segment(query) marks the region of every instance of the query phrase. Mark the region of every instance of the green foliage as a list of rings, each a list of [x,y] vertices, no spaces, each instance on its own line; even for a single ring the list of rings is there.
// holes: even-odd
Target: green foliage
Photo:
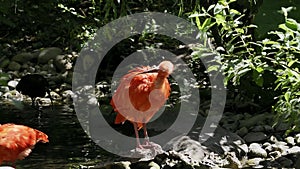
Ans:
[[[229,0],[219,0],[218,3],[210,5],[208,8],[202,8],[198,11],[194,11],[190,16],[200,30],[207,33],[209,38],[213,38],[217,49],[221,55],[219,62],[223,63],[222,68],[225,73],[225,79],[224,83],[229,87],[232,85],[237,86],[240,92],[247,91],[247,97],[254,103],[256,98],[267,98],[260,100],[260,104],[264,107],[270,103],[270,98],[276,115],[275,125],[281,122],[287,122],[291,127],[287,133],[293,131],[299,131],[300,127],[300,74],[299,70],[300,64],[299,60],[300,52],[300,24],[295,20],[288,17],[288,12],[293,8],[281,8],[285,19],[285,23],[279,25],[279,30],[269,32],[269,37],[260,41],[253,38],[253,29],[258,27],[250,23],[246,24],[243,20],[244,14],[235,9],[230,8],[230,4],[234,2]],[[267,91],[266,96],[262,95]],[[276,98],[276,103],[272,102]],[[256,91],[251,90],[256,89]]]
[[[285,23],[279,25],[280,30],[269,32],[273,35],[277,35],[278,40],[274,41],[269,41],[271,44],[273,54],[272,58],[269,58],[276,67],[276,72],[277,78],[276,83],[277,85],[275,89],[281,91],[282,93],[278,98],[278,102],[274,105],[274,109],[277,113],[277,118],[276,122],[288,122],[292,128],[286,132],[288,133],[294,131],[300,131],[300,72],[299,70],[300,64],[299,60],[300,56],[300,23],[288,17],[288,10],[291,8],[282,8],[283,13],[285,18]],[[268,42],[266,39],[265,43]]]

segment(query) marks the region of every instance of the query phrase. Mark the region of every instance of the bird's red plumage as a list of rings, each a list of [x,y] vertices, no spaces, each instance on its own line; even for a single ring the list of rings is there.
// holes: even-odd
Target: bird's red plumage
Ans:
[[[115,124],[123,123],[124,121],[128,120],[132,122],[137,122],[138,129],[142,128],[143,123],[147,123],[159,109],[163,106],[165,102],[168,98],[170,94],[170,86],[168,81],[167,76],[158,77],[159,73],[158,72],[150,73],[143,73],[152,69],[148,66],[146,67],[139,67],[134,69],[130,71],[124,76],[123,76],[117,89],[111,100],[111,104],[117,113]],[[158,80],[162,82],[157,85]]]
[[[3,124],[5,125],[0,125],[0,164],[3,162],[10,162],[14,163],[17,159],[22,159],[29,155],[34,146],[37,142],[49,142],[48,137],[46,134],[40,131],[26,126],[13,124]]]

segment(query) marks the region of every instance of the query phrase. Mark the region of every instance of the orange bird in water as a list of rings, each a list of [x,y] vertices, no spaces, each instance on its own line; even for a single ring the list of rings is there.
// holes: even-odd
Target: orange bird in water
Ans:
[[[3,124],[5,125],[0,125],[0,165],[4,162],[10,162],[14,164],[16,160],[21,160],[28,156],[31,152],[37,142],[41,142],[40,141],[44,143],[49,142],[48,137],[46,134],[40,131],[26,126],[13,124]]]
[[[144,67],[139,67],[132,70],[122,77],[119,85],[110,102],[115,112],[118,112],[114,123],[117,124],[123,123],[127,120],[133,123],[138,148],[151,147],[148,136],[147,132],[146,125],[158,110],[164,105],[170,94],[170,85],[167,78],[172,72],[175,66],[169,61],[163,61],[156,67],[152,68],[148,66]],[[143,146],[140,144],[138,132],[142,127],[144,131],[145,142]]]

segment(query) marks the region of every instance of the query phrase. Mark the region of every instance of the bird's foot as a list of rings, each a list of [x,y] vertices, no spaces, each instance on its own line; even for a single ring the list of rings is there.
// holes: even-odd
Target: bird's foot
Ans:
[[[148,141],[150,140],[145,140],[143,144],[141,146],[145,149],[150,149],[157,146],[157,144],[153,142]]]

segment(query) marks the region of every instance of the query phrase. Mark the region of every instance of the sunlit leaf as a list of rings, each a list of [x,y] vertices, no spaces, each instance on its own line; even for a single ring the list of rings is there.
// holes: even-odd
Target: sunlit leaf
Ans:
[[[289,91],[285,93],[284,96],[285,99],[288,103],[290,99],[291,91],[290,93]]]
[[[298,24],[296,20],[289,18],[288,18],[285,23],[286,26],[291,29],[295,31],[299,30],[298,29]]]

